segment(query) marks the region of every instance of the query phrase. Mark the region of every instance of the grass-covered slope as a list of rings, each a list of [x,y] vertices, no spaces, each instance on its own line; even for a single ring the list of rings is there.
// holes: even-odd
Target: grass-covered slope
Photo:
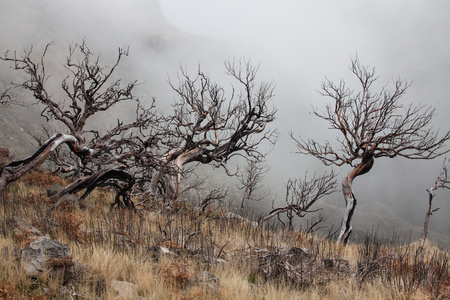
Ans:
[[[447,254],[428,244],[422,249],[417,245],[400,245],[384,244],[375,236],[367,237],[362,245],[351,244],[345,247],[328,240],[300,232],[277,231],[253,227],[247,221],[226,218],[226,212],[210,209],[202,214],[186,202],[168,211],[160,203],[143,198],[134,200],[138,208],[134,210],[109,209],[115,195],[108,190],[97,190],[79,206],[69,206],[53,209],[47,195],[47,188],[57,183],[64,183],[61,179],[46,173],[35,172],[11,185],[0,201],[0,249],[2,253],[0,268],[0,299],[115,299],[120,298],[161,299],[406,299],[449,298],[450,275]],[[20,252],[32,244],[36,237],[27,231],[14,231],[9,221],[13,217],[20,217],[52,239],[68,245],[71,256],[68,263],[51,265],[37,276],[28,276],[24,270]],[[65,272],[54,272],[62,267]],[[74,265],[80,266],[74,271]]]

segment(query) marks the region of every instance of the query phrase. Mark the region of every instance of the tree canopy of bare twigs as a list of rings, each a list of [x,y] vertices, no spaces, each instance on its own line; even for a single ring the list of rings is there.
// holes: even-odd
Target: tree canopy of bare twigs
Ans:
[[[134,96],[133,91],[137,85],[136,81],[123,85],[121,79],[114,79],[113,75],[124,56],[128,56],[128,50],[119,49],[117,57],[110,68],[101,65],[99,57],[94,55],[84,41],[80,44],[71,45],[64,67],[68,74],[62,81],[61,85],[63,94],[48,90],[48,76],[45,62],[52,43],[47,44],[41,55],[36,58],[33,52],[33,48],[24,51],[21,55],[16,52],[6,52],[0,59],[11,64],[12,69],[21,72],[26,76],[23,82],[17,83],[12,83],[13,87],[20,88],[30,92],[34,98],[43,108],[41,114],[46,120],[54,119],[65,127],[69,132],[55,134],[42,143],[38,151],[32,156],[26,159],[9,164],[0,170],[0,194],[7,184],[17,179],[32,168],[39,165],[52,154],[53,161],[66,170],[72,170],[82,177],[87,176],[94,180],[101,178],[103,183],[109,182],[106,177],[111,174],[111,186],[122,187],[125,181],[126,190],[132,182],[129,175],[122,169],[128,167],[132,162],[145,156],[140,154],[144,153],[150,145],[151,139],[144,140],[139,136],[156,122],[156,114],[153,109],[153,102],[149,108],[144,108]],[[136,119],[129,124],[118,120],[116,126],[102,133],[95,130],[86,130],[85,126],[88,119],[120,103],[131,101],[136,101]],[[57,151],[58,146],[64,143],[68,145],[71,153],[75,154],[75,160],[71,160],[69,155],[60,155],[61,151]],[[89,190],[94,181],[80,180],[80,184]],[[122,168],[113,172],[106,172],[118,168]]]
[[[12,104],[18,104],[15,100],[15,96],[16,95],[12,94],[11,87],[9,87],[0,92],[0,105],[5,106],[9,106]]]
[[[190,75],[183,68],[178,78],[178,84],[171,83],[171,87],[178,94],[178,99],[173,106],[173,113],[165,117],[161,131],[162,136],[161,147],[165,149],[160,164],[160,169],[154,175],[152,181],[152,189],[155,193],[158,182],[164,182],[164,198],[169,201],[174,201],[179,196],[180,182],[184,165],[193,162],[204,164],[212,164],[226,169],[227,162],[236,155],[246,158],[261,159],[263,155],[258,148],[263,141],[274,143],[277,137],[276,130],[269,129],[267,125],[275,119],[276,110],[268,105],[274,96],[274,85],[270,82],[257,82],[258,67],[245,60],[234,60],[225,62],[226,73],[237,83],[228,94],[224,88],[210,79],[200,68],[194,77]]]
[[[238,182],[239,182],[237,186],[239,190],[242,190],[243,192],[240,209],[244,209],[244,204],[246,200],[253,201],[260,201],[264,199],[268,196],[268,192],[258,193],[257,191],[263,187],[262,182],[263,178],[269,170],[269,167],[262,162],[253,160],[248,160],[246,166],[237,176]]]
[[[430,216],[440,208],[432,209],[432,202],[434,198],[436,189],[450,189],[450,180],[448,176],[448,163],[447,159],[444,159],[441,172],[435,181],[435,185],[427,190],[428,194],[428,207],[427,212],[425,217],[423,233],[422,238],[422,242],[425,242],[427,237],[429,220]]]
[[[404,96],[410,84],[404,80],[399,78],[393,82],[393,88],[384,85],[379,92],[372,92],[373,86],[377,79],[375,69],[366,67],[361,64],[358,58],[351,59],[350,70],[357,79],[360,87],[360,91],[355,91],[349,88],[343,80],[337,83],[327,80],[321,85],[321,94],[331,99],[324,112],[314,110],[314,114],[328,123],[331,129],[338,132],[337,145],[330,142],[320,143],[313,139],[296,139],[291,132],[291,137],[296,141],[299,153],[311,155],[319,159],[326,165],[350,165],[352,169],[345,178],[342,184],[346,208],[343,218],[338,241],[346,243],[352,231],[351,221],[356,205],[356,200],[352,191],[352,183],[355,177],[362,175],[370,171],[374,163],[374,158],[387,157],[392,158],[398,156],[410,159],[432,159],[448,152],[444,145],[450,139],[450,131],[440,134],[432,128],[432,119],[435,114],[435,109],[427,105],[403,105],[399,99]]]
[[[335,191],[336,187],[336,181],[335,179],[336,175],[332,170],[332,172],[319,176],[315,175],[309,180],[306,173],[304,179],[289,179],[286,185],[286,194],[285,196],[286,206],[275,208],[266,215],[261,217],[258,221],[259,225],[270,219],[283,213],[287,213],[288,225],[288,229],[293,230],[293,216],[304,217],[306,213],[317,211],[310,208],[319,200],[325,196],[329,195]]]

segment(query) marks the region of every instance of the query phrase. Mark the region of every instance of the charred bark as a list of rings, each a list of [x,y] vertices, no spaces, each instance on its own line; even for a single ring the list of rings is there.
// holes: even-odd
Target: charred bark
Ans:
[[[360,164],[356,167],[347,175],[342,184],[342,188],[344,197],[346,204],[346,208],[344,214],[342,218],[341,226],[341,230],[337,240],[340,243],[348,244],[347,243],[352,231],[351,221],[357,205],[357,201],[352,190],[352,185],[353,181],[356,177],[364,174],[370,171],[373,166],[374,162],[373,156],[368,155],[362,160]]]
[[[4,189],[8,184],[17,180],[29,171],[43,163],[51,154],[58,147],[62,144],[67,144],[71,150],[83,160],[92,154],[92,150],[86,147],[80,146],[78,141],[74,136],[67,134],[57,133],[49,139],[31,156],[23,160],[15,161],[12,162],[0,169],[0,195],[3,193]]]
[[[428,207],[425,219],[424,224],[423,234],[421,240],[423,244],[426,240],[428,232],[428,226],[430,217],[432,214],[434,212],[439,209],[432,209],[432,201],[434,197],[433,191],[429,189],[428,194],[429,194],[428,201]]]
[[[85,129],[86,123],[97,115],[123,102],[129,103],[136,100],[133,93],[138,82],[134,81],[124,85],[122,79],[117,79],[114,74],[123,57],[128,55],[128,49],[119,49],[116,59],[107,67],[100,64],[99,56],[93,54],[83,40],[81,44],[74,44],[69,47],[69,53],[63,66],[68,73],[61,83],[62,93],[57,93],[58,97],[52,96],[56,94],[48,90],[46,60],[47,55],[52,43],[46,45],[38,61],[32,56],[32,48],[19,56],[16,51],[12,52],[7,51],[0,59],[11,64],[11,68],[20,72],[26,76],[20,83],[12,83],[12,87],[24,89],[31,93],[35,100],[44,107],[40,114],[48,121],[52,119],[65,126],[69,133],[65,134],[59,133],[47,139],[35,154],[27,159],[11,163],[0,170],[0,195],[7,184],[16,180],[49,158],[60,170],[72,172],[79,179],[64,189],[63,193],[71,193],[86,189],[81,201],[97,186],[107,185],[119,189],[114,205],[132,207],[133,205],[127,194],[137,179],[144,181],[142,169],[154,167],[157,156],[149,153],[159,140],[159,134],[154,132],[158,127],[160,118],[154,110],[154,99],[148,109],[144,107],[137,101],[135,121],[129,122],[118,121],[110,130]],[[8,91],[0,95],[0,103],[10,94]],[[66,142],[70,151],[57,147]],[[130,168],[133,175],[125,172],[123,168]],[[48,131],[44,129],[48,137]]]
[[[49,139],[31,156],[22,160],[12,162],[0,169],[0,196],[3,192],[5,187],[9,184],[19,179],[28,172],[34,168],[40,166],[61,144],[67,144],[71,150],[83,160],[92,155],[92,150],[86,147],[81,147],[75,137],[69,134],[57,133]],[[81,201],[89,195],[96,186],[111,186],[118,189],[118,193],[116,197],[116,201],[113,205],[123,206],[132,208],[134,206],[127,193],[132,187],[135,181],[132,175],[124,171],[115,169],[103,169],[91,175],[80,178],[65,188],[56,195],[51,198],[54,202],[66,194],[73,193],[86,189],[80,200]],[[123,197],[121,202],[119,196]]]
[[[448,172],[447,161],[448,160],[444,159],[443,166],[443,168],[440,174],[437,178],[434,186],[427,190],[428,194],[428,207],[424,223],[424,227],[422,237],[420,242],[425,243],[427,237],[428,231],[429,220],[431,215],[438,210],[439,210],[439,208],[433,209],[432,206],[432,202],[435,195],[434,193],[437,189],[441,188],[446,189],[450,189],[450,181],[448,178]]]
[[[86,188],[86,190],[79,200],[82,201],[97,187],[109,186],[117,189],[117,193],[115,198],[115,202],[110,205],[112,206],[134,208],[134,205],[127,192],[133,187],[135,180],[132,175],[124,171],[115,169],[106,169],[98,171],[94,174],[80,178],[62,190],[50,199],[56,201],[64,195],[69,193],[73,194]]]
[[[285,212],[292,211],[294,211],[303,212],[303,208],[302,210],[299,205],[288,205],[286,206],[274,209],[267,214],[268,215],[263,216],[258,219],[258,224],[260,225],[274,217]]]

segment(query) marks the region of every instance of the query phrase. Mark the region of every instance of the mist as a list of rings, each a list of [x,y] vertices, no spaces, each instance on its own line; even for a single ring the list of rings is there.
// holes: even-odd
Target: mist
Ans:
[[[279,141],[267,157],[270,170],[265,179],[272,195],[282,202],[284,185],[290,177],[303,177],[306,172],[319,174],[328,169],[315,158],[295,154],[295,144],[289,136],[291,130],[294,136],[319,140],[333,139],[337,133],[328,130],[327,124],[311,114],[312,107],[322,111],[328,101],[317,92],[325,76],[333,81],[345,80],[351,87],[354,81],[348,68],[351,58],[357,54],[362,64],[376,67],[380,88],[398,76],[412,83],[403,99],[404,103],[429,104],[436,108],[437,115],[434,120],[434,128],[444,132],[450,128],[450,104],[448,100],[450,93],[450,20],[448,16],[450,1],[336,1],[250,0],[242,1],[194,0],[134,1],[3,0],[0,4],[0,21],[1,29],[0,51],[30,48],[40,49],[50,41],[54,41],[55,64],[62,64],[67,53],[67,44],[85,39],[92,50],[102,57],[113,57],[118,47],[130,47],[130,55],[121,64],[120,76],[126,81],[137,80],[143,83],[138,90],[142,100],[156,98],[158,107],[168,110],[175,97],[166,81],[175,79],[181,65],[194,73],[198,65],[226,88],[228,83],[224,73],[223,63],[226,59],[244,57],[260,64],[259,79],[273,80],[276,85],[274,105],[278,108],[277,119],[274,125],[281,134]],[[441,169],[443,158],[426,161],[412,161],[386,158],[376,160],[371,172],[354,180],[354,191],[359,201],[354,220],[361,223],[366,213],[370,214],[371,203],[380,203],[392,208],[395,214],[411,226],[422,226],[427,204],[427,188],[432,186]],[[435,206],[442,208],[430,218],[430,229],[449,236],[450,224],[445,218],[450,212],[449,192],[441,189],[434,198]],[[335,205],[339,214],[333,218],[339,220],[345,206],[341,193],[337,192],[317,206]],[[0,69],[1,86],[9,82],[9,69],[3,65]],[[344,166],[338,169],[340,182],[350,169]],[[270,209],[271,202],[261,205]]]

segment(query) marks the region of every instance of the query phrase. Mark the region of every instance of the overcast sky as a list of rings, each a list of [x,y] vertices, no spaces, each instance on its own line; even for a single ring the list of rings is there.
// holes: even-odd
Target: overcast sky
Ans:
[[[245,55],[262,62],[279,87],[278,92],[289,90],[289,97],[292,101],[296,96],[290,87],[302,88],[302,93],[314,93],[325,76],[333,80],[349,77],[347,66],[351,57],[357,53],[363,64],[376,67],[383,84],[398,75],[414,83],[408,95],[412,101],[432,103],[447,115],[450,111],[447,107],[450,81],[450,1],[362,1],[358,0],[346,1],[323,0],[319,1],[271,0],[262,1],[252,0],[239,1],[199,0],[185,1],[181,0],[166,0],[161,2],[163,13],[169,22],[189,33],[216,39],[226,42],[233,47],[232,51],[234,55]],[[450,128],[449,117],[443,119],[445,127]],[[294,99],[299,102],[306,103],[306,99]]]
[[[63,41],[65,45],[82,36],[100,45],[104,44],[113,49],[128,44],[131,48],[130,58],[140,71],[135,74],[140,81],[148,80],[149,96],[161,96],[160,90],[166,88],[167,76],[175,78],[179,63],[194,66],[199,63],[211,73],[217,72],[226,58],[244,56],[261,63],[260,78],[273,80],[276,85],[274,105],[279,109],[277,125],[282,135],[281,142],[272,154],[272,169],[275,175],[273,181],[282,184],[291,176],[302,177],[305,171],[318,169],[321,165],[315,159],[296,156],[294,143],[287,136],[291,129],[294,135],[321,140],[332,136],[325,124],[310,114],[311,107],[323,108],[328,100],[316,93],[325,77],[335,81],[342,79],[353,82],[348,67],[351,57],[357,54],[363,64],[376,67],[381,86],[399,75],[412,83],[404,100],[408,103],[427,103],[436,107],[438,114],[434,123],[435,128],[446,132],[450,127],[450,0],[395,0],[383,1],[339,0],[160,0],[158,5],[155,1],[137,0],[124,1],[88,0],[71,1],[67,0],[0,0],[1,52],[51,40]],[[380,197],[416,204],[426,198],[426,189],[432,185],[440,170],[442,160],[423,162],[385,159],[376,162],[372,171],[355,182],[355,191],[373,199]],[[160,7],[167,22],[194,39],[199,37],[197,48],[179,49],[170,56],[146,59],[149,52],[141,43],[149,33],[158,35],[162,19],[155,20],[154,11]],[[349,169],[343,168],[341,178]],[[166,101],[162,96],[159,101]]]
[[[344,78],[350,85],[353,79],[348,69],[349,59],[357,54],[363,64],[376,67],[379,77],[379,85],[384,85],[399,76],[413,83],[404,99],[405,103],[427,103],[437,108],[434,126],[444,132],[450,130],[450,17],[450,1],[398,1],[363,1],[359,0],[343,1],[324,0],[314,1],[279,0],[232,0],[228,1],[212,0],[165,0],[160,2],[164,15],[171,24],[189,33],[214,39],[230,46],[229,55],[245,56],[261,62],[261,76],[273,79],[277,86],[275,104],[279,109],[277,126],[281,129],[282,139],[271,155],[272,179],[280,185],[290,176],[301,177],[306,170],[310,172],[319,170],[319,163],[314,159],[294,155],[295,147],[286,134],[291,130],[297,135],[306,138],[311,137],[319,140],[332,137],[325,124],[310,114],[311,107],[323,108],[328,100],[318,95],[317,91],[325,76],[336,81]],[[371,172],[355,181],[355,192],[362,201],[383,201],[391,205],[398,203],[397,212],[406,218],[414,212],[419,214],[418,220],[422,220],[422,213],[426,206],[426,189],[432,185],[441,168],[442,158],[431,161],[408,161],[404,159],[378,160]],[[435,204],[444,208],[441,212],[445,214],[445,207],[450,197],[447,193],[441,192],[442,198]],[[341,180],[350,169],[345,166],[340,173]]]
[[[220,40],[232,46],[233,55],[245,55],[261,62],[263,75],[272,77],[277,85],[276,93],[284,130],[292,130],[303,136],[309,131],[295,126],[321,125],[309,113],[312,104],[319,108],[328,101],[318,95],[317,90],[325,76],[332,80],[344,79],[351,82],[352,78],[348,70],[349,59],[357,53],[362,63],[377,68],[380,84],[385,84],[398,75],[413,83],[404,101],[416,103],[429,103],[437,108],[436,127],[445,131],[450,128],[450,22],[450,1],[362,1],[358,0],[344,1],[323,0],[319,1],[272,0],[220,1],[216,0],[166,0],[160,2],[164,15],[171,24],[189,33]],[[439,161],[433,167],[439,166]]]

